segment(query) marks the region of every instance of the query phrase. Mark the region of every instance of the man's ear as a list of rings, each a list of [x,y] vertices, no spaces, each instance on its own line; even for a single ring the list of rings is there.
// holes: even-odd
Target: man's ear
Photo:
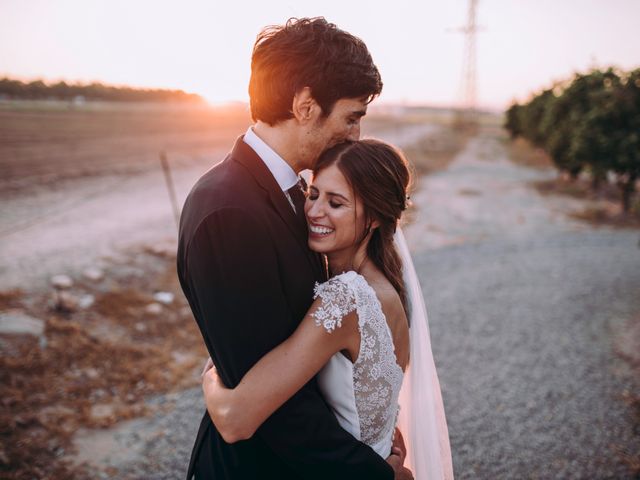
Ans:
[[[297,92],[294,96],[292,104],[292,112],[296,120],[301,124],[305,124],[317,117],[320,111],[320,108],[316,101],[311,94],[311,90],[309,87],[305,87]]]

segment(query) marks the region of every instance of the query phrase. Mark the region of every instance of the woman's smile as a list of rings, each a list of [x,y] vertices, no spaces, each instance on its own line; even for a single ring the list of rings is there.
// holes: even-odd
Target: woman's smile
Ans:
[[[334,229],[327,226],[315,224],[310,222],[309,225],[309,235],[320,238],[328,235],[334,232]]]

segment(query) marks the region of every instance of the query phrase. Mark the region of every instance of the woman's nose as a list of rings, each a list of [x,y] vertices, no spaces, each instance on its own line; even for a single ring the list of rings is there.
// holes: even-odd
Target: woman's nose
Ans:
[[[322,209],[321,202],[317,200],[312,201],[307,199],[305,206],[305,212],[308,218],[319,218],[322,214],[323,210]]]

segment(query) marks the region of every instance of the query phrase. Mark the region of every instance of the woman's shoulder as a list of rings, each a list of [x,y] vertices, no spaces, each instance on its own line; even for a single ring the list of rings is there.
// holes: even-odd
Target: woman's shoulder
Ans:
[[[378,286],[378,288],[372,287],[376,292],[376,294],[385,311],[404,311],[404,310],[400,296],[393,286],[387,282],[387,284]]]
[[[388,323],[393,326],[398,320],[406,319],[404,307],[399,294],[388,279],[378,269],[367,274],[365,280],[379,303]]]
[[[364,285],[368,285],[366,279],[361,275],[354,271],[348,271],[333,276],[324,282],[320,283],[316,282],[315,289],[315,294],[314,298],[330,296],[339,296],[354,297],[356,290]]]
[[[337,275],[322,283],[316,283],[314,291],[314,304],[309,312],[318,326],[322,325],[328,332],[330,332],[341,326],[343,321],[346,317],[353,317],[357,307],[357,289],[354,283],[359,280],[357,272],[347,272]]]
[[[385,312],[404,312],[400,296],[388,279],[380,272],[369,272],[362,274],[355,271],[348,271],[334,276],[322,283],[316,283],[314,298],[333,305],[335,310],[335,305],[341,305],[340,310],[345,311],[354,309],[359,298],[364,301],[363,295],[377,299]]]
[[[401,306],[401,302],[399,294],[384,274],[376,268],[372,268],[362,275],[359,275],[363,280],[375,294],[383,307],[390,306]]]
[[[320,295],[325,295],[353,297],[364,290],[366,290],[375,295],[383,306],[388,306],[401,307],[401,303],[400,296],[390,282],[382,273],[364,274],[351,270],[334,276],[322,283],[316,283],[316,298]]]

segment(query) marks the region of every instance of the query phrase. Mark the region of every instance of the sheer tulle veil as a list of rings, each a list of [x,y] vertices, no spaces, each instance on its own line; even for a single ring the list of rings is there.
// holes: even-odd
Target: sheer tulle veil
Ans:
[[[440,386],[432,353],[426,308],[418,278],[402,230],[398,228],[394,238],[395,244],[403,263],[403,273],[407,294],[407,302],[410,325],[410,362],[405,374],[399,400],[400,406],[398,424],[407,445],[407,456],[405,464],[414,474],[416,480],[454,479],[448,431]]]

